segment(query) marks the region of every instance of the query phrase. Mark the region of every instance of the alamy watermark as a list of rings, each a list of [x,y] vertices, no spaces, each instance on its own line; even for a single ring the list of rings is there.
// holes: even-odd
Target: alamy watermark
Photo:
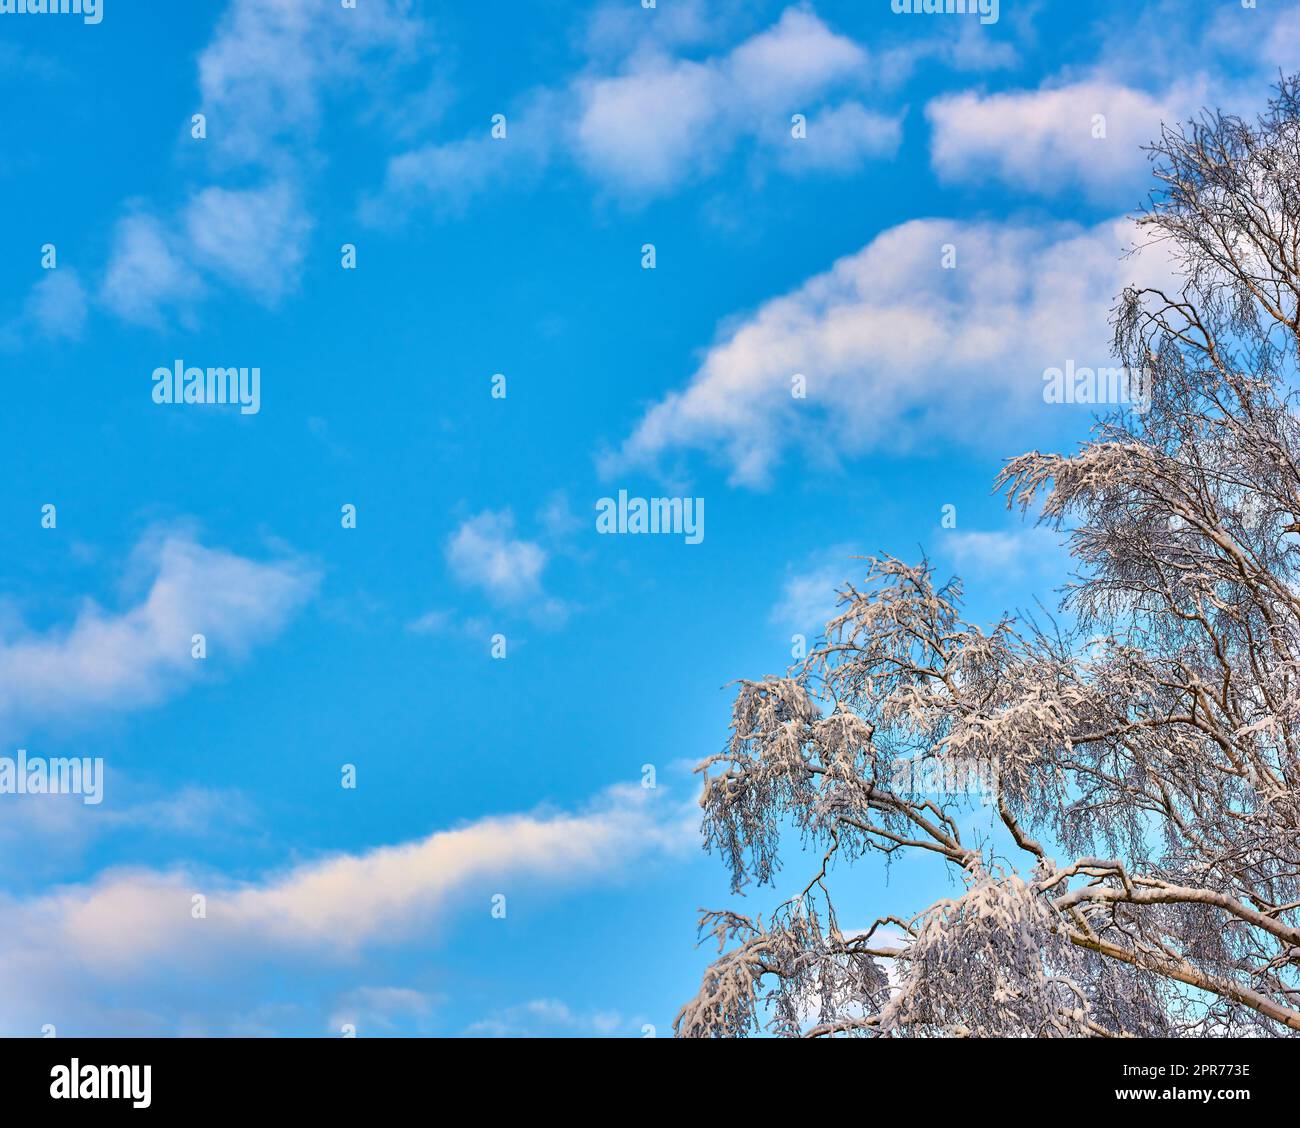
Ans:
[[[1151,403],[1152,380],[1149,368],[1133,370],[1126,367],[1113,367],[1101,368],[1077,367],[1072,359],[1066,361],[1065,368],[1049,367],[1043,371],[1043,401],[1050,404],[1071,404],[1128,405],[1140,413],[1148,411]]]
[[[620,489],[617,498],[603,497],[596,502],[596,531],[602,534],[662,534],[683,535],[687,545],[700,544],[704,538],[704,499],[676,497],[629,497],[627,490]]]
[[[102,802],[105,775],[103,759],[86,757],[49,759],[28,756],[26,750],[19,749],[15,757],[0,757],[0,795],[81,795],[85,805],[98,805]]]
[[[954,796],[963,793],[987,798],[997,792],[997,771],[991,763],[983,760],[959,759],[944,755],[929,755],[910,758],[896,758],[890,766],[891,790],[898,795],[933,795]]]
[[[56,1065],[51,1069],[49,1095],[52,1100],[82,1099],[131,1101],[133,1107],[142,1109],[151,1107],[151,1065],[104,1065],[82,1064],[79,1058],[73,1057],[67,1065]]]
[[[257,414],[260,410],[260,368],[238,368],[228,367],[212,368],[186,367],[183,360],[177,359],[171,368],[157,367],[152,374],[153,383],[152,400],[159,404],[238,404],[243,415]]]
[[[103,20],[103,0],[0,0],[0,15],[16,14],[21,15],[82,15],[84,25],[98,25]]]
[[[891,0],[891,10],[896,14],[941,14],[978,15],[981,24],[986,25],[996,23],[999,17],[999,0]]]

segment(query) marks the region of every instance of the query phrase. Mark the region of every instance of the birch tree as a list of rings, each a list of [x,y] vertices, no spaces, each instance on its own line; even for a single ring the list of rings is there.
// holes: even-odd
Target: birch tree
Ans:
[[[1149,409],[1101,417],[1075,454],[1026,453],[1007,462],[997,482],[1009,503],[1061,531],[1077,569],[1063,596],[1068,628],[1025,615],[982,627],[963,618],[961,582],[941,582],[930,563],[869,559],[864,580],[840,590],[838,610],[810,655],[785,675],[738,682],[727,746],[701,764],[704,837],[731,870],[733,888],[786,880],[779,849],[794,838],[813,861],[772,914],[706,911],[700,924],[719,952],[675,1022],[679,1035],[1040,1036],[1290,1034],[1300,1030],[1300,435],[1293,404],[1300,346],[1300,76],[1282,80],[1263,115],[1250,122],[1216,112],[1165,130],[1152,148],[1156,185],[1138,229],[1173,255],[1175,285],[1125,291],[1111,314],[1117,359],[1151,373]],[[832,898],[836,875],[852,864],[889,863],[906,854],[927,854],[952,873],[952,896],[868,919],[861,905]],[[969,815],[980,809],[996,832],[972,842]]]

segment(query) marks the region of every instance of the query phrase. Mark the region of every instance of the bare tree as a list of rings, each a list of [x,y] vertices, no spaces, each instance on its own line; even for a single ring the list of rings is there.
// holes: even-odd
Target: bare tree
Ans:
[[[1170,129],[1151,147],[1158,186],[1138,222],[1173,258],[1178,289],[1129,289],[1112,313],[1116,354],[1130,370],[1149,369],[1150,408],[1102,418],[1075,455],[1029,453],[1008,461],[998,481],[1009,501],[1065,534],[1079,573],[1064,592],[1069,628],[1022,616],[986,630],[962,619],[960,582],[938,585],[930,565],[872,558],[865,583],[840,591],[840,610],[809,657],[786,675],[739,683],[729,744],[702,764],[705,839],[729,864],[734,886],[774,881],[782,832],[796,832],[822,863],[795,895],[766,919],[708,911],[700,927],[717,938],[720,953],[675,1024],[681,1036],[729,1036],[765,1029],[791,1036],[1288,1034],[1300,1026],[1300,426],[1291,409],[1300,349],[1300,76],[1282,80],[1266,112],[1253,123],[1216,113]],[[955,874],[954,896],[872,922],[837,911],[830,889],[837,864],[915,852],[933,854]],[[983,802],[994,830],[976,845],[963,838],[962,823]]]

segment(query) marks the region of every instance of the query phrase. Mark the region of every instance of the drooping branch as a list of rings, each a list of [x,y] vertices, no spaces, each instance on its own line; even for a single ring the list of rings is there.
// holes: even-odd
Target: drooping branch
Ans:
[[[997,481],[1009,502],[1065,535],[1078,573],[1064,592],[1067,628],[1008,618],[985,629],[962,619],[960,582],[937,583],[929,562],[869,559],[864,581],[843,587],[838,613],[809,657],[783,676],[739,683],[727,748],[702,763],[705,842],[724,856],[735,885],[775,883],[790,827],[821,860],[811,880],[767,921],[706,913],[722,954],[677,1022],[683,1035],[737,1034],[760,1028],[815,1037],[1016,1034],[1055,1036],[1300,1031],[1300,415],[1293,398],[1300,373],[1300,78],[1291,78],[1256,123],[1218,114],[1165,130],[1154,148],[1158,189],[1140,227],[1170,253],[1180,276],[1173,285],[1129,288],[1113,312],[1116,356],[1148,373],[1149,403],[1097,421],[1092,437],[1072,455],[1029,453],[1010,460]],[[928,857],[952,874],[962,891],[914,913],[890,913],[860,933],[841,931],[845,908],[832,899],[836,867],[907,854]],[[964,820],[978,809],[988,818],[989,836],[963,841]]]

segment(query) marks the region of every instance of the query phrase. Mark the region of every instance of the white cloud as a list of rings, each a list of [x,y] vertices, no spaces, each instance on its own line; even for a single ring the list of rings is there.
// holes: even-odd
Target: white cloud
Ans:
[[[79,338],[83,330],[87,311],[87,299],[85,290],[76,271],[68,268],[49,271],[34,287],[25,306],[26,321],[41,335],[48,338]]]
[[[747,140],[766,148],[779,162],[825,169],[854,168],[866,158],[893,152],[900,138],[898,120],[848,100],[830,109],[821,105],[828,94],[867,86],[871,75],[868,52],[852,40],[834,32],[812,12],[789,7],[776,24],[740,43],[730,52],[699,61],[674,57],[655,48],[634,53],[621,75],[583,76],[574,84],[580,107],[576,130],[577,158],[587,171],[607,185],[634,194],[655,194],[715,168],[736,144]],[[791,116],[800,112],[822,127],[810,126],[807,138],[796,142],[791,136]]]
[[[514,517],[509,511],[496,512],[486,511],[462,523],[446,544],[446,557],[452,573],[463,583],[480,588],[503,602],[515,603],[539,596],[541,590],[540,578],[547,561],[547,552],[538,544],[514,536]]]
[[[208,280],[218,279],[249,292],[263,304],[273,307],[296,284],[312,224],[296,187],[287,179],[278,179],[256,188],[233,190],[212,186],[194,193],[176,222],[165,222],[147,213],[134,213],[119,222],[100,297],[107,307],[123,319],[157,328],[163,326],[167,309],[174,308],[189,322],[196,301],[209,291]]]
[[[194,259],[228,281],[243,287],[271,306],[296,283],[311,222],[304,211],[298,192],[286,181],[277,181],[258,189],[231,190],[215,187],[205,188],[190,200],[185,213],[185,228]]]
[[[732,483],[764,487],[785,449],[798,446],[814,461],[828,462],[876,449],[904,449],[916,439],[986,442],[1042,406],[1042,370],[1072,357],[1082,364],[1105,364],[1111,355],[1106,313],[1128,281],[1163,277],[1159,256],[1149,253],[1121,263],[1120,256],[1135,240],[1129,221],[1111,221],[1095,226],[976,223],[926,219],[891,228],[788,295],[769,300],[709,350],[685,390],[673,392],[646,412],[618,452],[602,459],[606,473],[655,464],[668,452],[682,447],[707,450],[729,467]],[[790,395],[794,373],[807,379],[806,399]],[[942,247],[956,247],[957,268],[942,269]]]
[[[834,33],[813,12],[792,7],[785,10],[776,24],[739,45],[715,68],[726,73],[728,85],[735,96],[765,108],[783,107],[789,100],[815,97],[829,83],[857,73],[868,63],[865,50],[848,38]]]
[[[6,928],[0,938],[0,996],[5,997],[4,1033],[25,1033],[51,1021],[64,1033],[173,1029],[199,1005],[208,1025],[234,1021],[249,1009],[234,998],[267,967],[318,968],[363,965],[367,950],[426,940],[431,926],[444,925],[459,899],[471,895],[486,905],[490,895],[545,880],[561,884],[592,880],[623,871],[632,861],[677,856],[698,845],[696,817],[636,784],[611,788],[584,810],[492,816],[407,843],[325,858],[253,882],[186,870],[114,869],[83,885],[66,886],[29,898],[0,897]],[[196,920],[191,911],[195,894],[206,896],[206,916]],[[126,997],[136,1009],[126,1014],[113,1008]],[[222,1008],[237,1008],[240,1014],[220,1014]]]
[[[112,312],[126,321],[157,327],[162,324],[164,308],[172,306],[188,307],[202,293],[203,285],[198,275],[187,262],[177,237],[152,216],[141,213],[127,216],[118,223],[108,267],[100,293],[101,299]]]
[[[202,664],[191,657],[191,639],[196,632],[207,636],[209,660],[244,656],[255,644],[276,634],[312,591],[316,580],[299,562],[291,560],[262,563],[219,550],[209,549],[184,536],[172,534],[146,540],[137,551],[136,567],[152,570],[152,583],[137,604],[119,612],[107,611],[88,599],[70,627],[38,633],[22,632],[0,639],[0,720],[36,716],[63,718],[92,711],[121,711],[155,703],[195,678]]]
[[[553,542],[563,543],[587,527],[587,523],[575,513],[567,494],[562,491],[554,491],[536,516],[539,522]]]
[[[638,70],[621,76],[583,80],[577,85],[580,107],[576,130],[577,158],[590,174],[616,186],[647,191],[667,190],[693,170],[706,171],[719,161],[735,136],[715,114],[715,107],[723,93],[723,80],[713,67],[689,60],[655,59],[640,63]]]
[[[779,600],[769,611],[769,620],[783,629],[813,637],[817,636],[837,611],[837,590],[856,574],[865,571],[865,562],[852,556],[862,554],[852,552],[846,545],[822,553],[820,561],[811,563],[798,571],[791,571],[785,580]]]
[[[99,295],[107,309],[125,320],[155,328],[164,327],[166,311],[175,308],[189,325],[196,305],[217,279],[272,307],[296,286],[312,223],[300,185],[318,161],[312,145],[328,97],[346,86],[351,111],[377,117],[398,101],[386,79],[428,52],[430,44],[425,23],[411,16],[404,0],[371,0],[353,10],[330,5],[318,11],[298,0],[233,0],[219,21],[215,35],[198,58],[199,107],[209,120],[200,152],[219,168],[261,173],[258,186],[233,188],[212,184],[192,190],[180,214],[168,219],[160,208],[137,205],[119,224]]]
[[[1104,203],[1137,206],[1151,184],[1148,155],[1141,150],[1159,137],[1161,124],[1178,125],[1210,106],[1251,115],[1263,107],[1267,88],[1300,65],[1300,11],[1283,7],[1251,9],[1229,4],[1201,19],[1189,19],[1182,0],[1159,0],[1127,18],[1102,26],[1095,64],[1083,70],[1068,68],[1036,89],[992,93],[967,92],[942,96],[929,103],[926,112],[932,126],[931,163],[936,172],[951,183],[992,182],[1049,196],[1085,196]],[[1105,140],[1093,136],[1093,116],[1105,115]]]
[[[785,146],[781,149],[780,164],[790,172],[811,172],[848,170],[858,167],[871,156],[894,151],[902,140],[902,117],[891,117],[868,110],[856,102],[849,102],[814,115],[808,121],[806,142]]]
[[[1035,90],[988,94],[965,92],[934,99],[925,111],[932,128],[931,163],[940,177],[949,182],[997,180],[1010,187],[1050,195],[1076,196],[1081,192],[1097,200],[1138,205],[1150,181],[1149,163],[1143,148],[1159,136],[1161,122],[1173,123],[1199,107],[1207,89],[1203,81],[1182,83],[1156,96],[1114,81],[1099,78]],[[1104,138],[1095,136],[1095,114],[1104,117]]]
[[[68,267],[42,271],[42,277],[32,287],[17,316],[0,328],[0,346],[7,349],[20,347],[28,338],[37,337],[48,340],[78,340],[83,332],[88,310],[87,293],[76,270]]]
[[[1151,88],[1172,85],[1200,67],[1208,72],[1245,74],[1254,70],[1242,92],[1258,103],[1263,87],[1276,81],[1279,71],[1290,74],[1300,65],[1300,11],[1293,5],[1262,4],[1250,9],[1239,3],[1209,6],[1199,13],[1204,18],[1190,19],[1185,0],[1154,0],[1133,9],[1125,19],[1108,20],[1098,25],[1100,40],[1095,56],[1106,73],[1122,81],[1138,77]]]
[[[423,992],[403,987],[376,987],[362,986],[345,993],[327,1022],[327,1034],[338,1035],[346,1025],[352,1026],[356,1035],[379,1034],[384,1035],[398,1032],[402,1020],[422,1023],[429,1018],[438,1000]]]
[[[1053,531],[1043,526],[1028,526],[1020,529],[999,531],[940,530],[936,535],[936,547],[966,583],[994,584],[1020,583],[1027,578],[1046,578],[1059,584],[1065,582],[1070,566],[1070,554]]]
[[[198,74],[201,108],[211,119],[209,142],[228,157],[240,161],[279,162],[287,149],[300,148],[320,122],[323,101],[332,88],[346,84],[350,95],[368,87],[353,80],[382,78],[385,69],[416,57],[428,44],[428,28],[411,14],[405,0],[369,0],[349,10],[337,4],[320,7],[295,0],[233,0],[220,20],[213,39],[198,57]]]
[[[491,121],[485,121],[477,134],[454,141],[424,145],[394,156],[388,163],[382,191],[363,200],[359,211],[364,222],[378,226],[390,225],[411,202],[428,200],[443,211],[456,212],[490,185],[508,180],[513,184],[534,180],[549,163],[555,141],[555,119],[572,113],[547,91],[537,91],[522,112],[508,116],[506,139],[498,140],[491,136]]]
[[[563,1001],[551,998],[542,998],[502,1010],[469,1026],[464,1034],[473,1037],[602,1037],[640,1035],[640,1024],[631,1022],[614,1011],[576,1013]]]
[[[722,41],[733,34],[736,17],[750,15],[741,0],[674,0],[655,9],[652,19],[647,19],[647,12],[638,5],[628,5],[620,2],[599,4],[590,15],[582,40],[586,53],[594,59],[618,61],[633,47],[654,43],[666,49],[705,46]]]
[[[454,624],[454,618],[450,611],[442,609],[433,609],[421,615],[408,623],[406,629],[412,633],[421,634],[441,634],[453,628]]]
[[[773,25],[728,50],[698,60],[676,53],[684,43],[710,37],[703,24],[687,21],[681,35],[645,34],[618,63],[594,65],[558,89],[533,91],[525,101],[505,141],[489,141],[487,122],[471,139],[428,145],[392,159],[382,191],[362,208],[368,221],[381,222],[416,202],[456,208],[487,184],[538,173],[561,149],[605,189],[638,200],[672,190],[684,181],[712,174],[741,145],[757,159],[805,170],[847,170],[872,157],[894,152],[900,138],[899,118],[867,109],[850,96],[872,84],[870,58],[862,46],[832,30],[812,12],[792,6]],[[791,139],[791,116],[799,112],[822,123],[800,142]],[[573,121],[572,130],[555,131],[554,120]],[[608,46],[612,23],[599,40]]]
[[[93,850],[103,849],[105,841],[156,844],[165,838],[170,846],[177,838],[210,842],[244,837],[253,834],[253,807],[245,795],[232,789],[185,786],[170,794],[162,795],[111,767],[100,805],[86,806],[79,795],[51,795],[34,802],[16,802],[6,799],[5,819],[0,820],[0,850],[16,856],[20,851],[27,860],[21,872],[10,875],[10,888],[30,887],[67,878],[71,866],[84,873],[84,859]]]

